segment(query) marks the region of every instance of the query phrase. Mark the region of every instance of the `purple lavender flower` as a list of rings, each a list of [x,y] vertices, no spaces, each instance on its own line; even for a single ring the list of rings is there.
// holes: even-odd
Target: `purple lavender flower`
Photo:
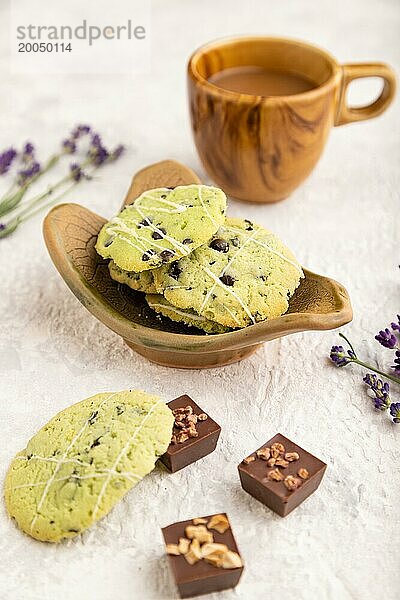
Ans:
[[[392,403],[390,406],[390,413],[393,419],[393,422],[397,424],[400,423],[400,402],[396,403]]]
[[[347,354],[342,346],[332,346],[330,353],[330,358],[335,365],[339,367],[345,366],[355,359],[356,357],[355,353],[351,350],[347,350]]]
[[[390,388],[388,383],[384,382],[380,379],[374,374],[367,373],[364,377],[363,380],[375,395],[374,400],[374,405],[377,410],[383,411],[388,409],[390,405]]]
[[[393,331],[397,331],[400,332],[400,315],[397,315],[398,322],[397,323],[393,322],[391,323],[391,327]]]
[[[35,151],[34,145],[30,142],[27,142],[24,147],[22,153],[21,157],[21,161],[24,163],[29,163],[34,161],[34,157]]]
[[[6,225],[2,223],[0,223],[0,231],[3,231],[6,227]]]
[[[387,348],[392,349],[396,348],[396,347],[398,343],[397,337],[387,328],[384,329],[386,330],[381,330],[375,337],[376,340],[383,346]]]
[[[69,139],[66,139],[62,141],[62,146],[64,150],[64,152],[71,154],[73,154],[75,153],[77,148],[75,143],[73,140]]]
[[[70,165],[70,170],[71,176],[74,181],[79,182],[83,176],[83,172],[81,168],[77,163],[74,163]]]
[[[91,140],[91,144],[88,151],[88,155],[90,158],[93,165],[99,166],[105,162],[109,157],[109,152],[102,143],[101,138],[98,134],[94,134]]]
[[[92,178],[87,174],[86,174],[79,164],[75,163],[74,163],[70,165],[70,171],[71,177],[74,181],[79,182],[82,178],[89,180]]]
[[[77,126],[76,126],[74,130],[72,131],[71,136],[72,139],[76,140],[80,138],[85,135],[89,134],[91,130],[90,126],[85,124],[81,124]]]
[[[14,148],[10,148],[0,153],[0,175],[6,174],[10,168],[17,154],[16,150]]]
[[[30,164],[26,168],[19,171],[18,174],[18,185],[22,187],[28,183],[32,178],[40,172],[41,168],[40,163],[35,161]]]
[[[400,351],[398,348],[395,353],[396,358],[394,359],[394,363],[395,363],[392,367],[394,370],[396,376],[400,376]]]

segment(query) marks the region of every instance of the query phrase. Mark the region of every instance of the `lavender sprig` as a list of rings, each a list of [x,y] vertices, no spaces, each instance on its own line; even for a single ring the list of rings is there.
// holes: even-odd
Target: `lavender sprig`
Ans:
[[[80,183],[83,179],[92,180],[92,174],[99,168],[107,163],[113,162],[119,158],[124,151],[124,146],[120,145],[110,152],[102,144],[99,136],[97,136],[90,146],[85,159],[81,164],[71,163],[68,174],[41,194],[36,196],[20,207],[17,213],[12,220],[5,224],[0,224],[0,238],[5,237],[14,231],[22,223],[39,211],[56,203],[76,185]],[[70,186],[55,198],[53,193],[60,188],[63,188],[68,182]],[[93,167],[89,172],[85,171],[87,167]],[[44,204],[42,202],[50,198],[50,200]]]
[[[21,166],[11,187],[0,201],[0,216],[3,216],[13,211],[21,202],[31,184],[36,181],[56,165],[64,154],[76,153],[78,146],[76,142],[91,132],[91,126],[84,124],[80,124],[71,131],[69,138],[63,141],[61,145],[61,151],[50,157],[46,164],[42,167],[35,155],[35,146],[30,142],[26,142],[20,157]],[[1,168],[1,155],[0,156],[0,170]]]
[[[332,346],[330,353],[330,358],[337,367],[344,367],[351,363],[354,363],[373,371],[378,374],[400,385],[400,369],[400,350],[398,346],[398,338],[388,327],[378,333],[375,338],[380,344],[387,348],[392,349],[397,348],[393,367],[395,375],[385,373],[359,359],[350,341],[342,333],[338,334],[345,340],[349,347],[347,351],[341,346]],[[400,423],[400,403],[392,403],[390,396],[390,388],[389,383],[384,381],[371,373],[367,373],[363,378],[364,383],[366,384],[373,395],[374,405],[376,410],[384,412],[389,410],[395,424]],[[391,324],[392,330],[398,332],[400,325],[400,317],[398,316],[399,327],[395,322]]]

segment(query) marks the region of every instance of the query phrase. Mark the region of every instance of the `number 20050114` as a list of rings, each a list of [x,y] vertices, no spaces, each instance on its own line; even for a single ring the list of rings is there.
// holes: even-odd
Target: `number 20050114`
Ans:
[[[42,53],[47,52],[49,53],[54,52],[58,53],[71,52],[72,50],[71,43],[67,43],[39,42],[20,42],[18,45],[18,52],[29,53],[31,52],[36,53]]]

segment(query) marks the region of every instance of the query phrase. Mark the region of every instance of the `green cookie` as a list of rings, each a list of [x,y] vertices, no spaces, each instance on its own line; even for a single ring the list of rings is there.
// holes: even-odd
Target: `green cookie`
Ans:
[[[156,293],[153,276],[153,271],[143,271],[139,273],[129,271],[125,271],[117,266],[114,261],[110,261],[108,266],[111,278],[120,283],[125,284],[134,290],[142,292],[152,293]]]
[[[120,214],[104,225],[99,234],[95,249],[102,257],[113,259],[117,266],[126,271],[140,272],[152,269],[190,254],[194,249],[207,242],[225,220],[226,196],[219,188],[202,185],[190,185],[173,188],[158,188],[144,192],[133,204],[124,208]]]
[[[5,499],[8,512],[24,532],[39,540],[53,542],[75,536],[106,515],[119,500],[147,474],[153,469],[157,458],[165,452],[171,440],[174,419],[170,410],[161,399],[141,391],[132,390],[113,393],[100,393],[64,410],[50,420],[28,443],[26,448],[15,457],[9,468],[5,482]]]
[[[303,274],[301,267],[293,255],[274,234],[247,220],[228,218],[209,243],[196,250],[190,255],[171,265],[164,266],[153,273],[156,290],[162,292],[168,302],[178,308],[185,310],[193,310],[199,315],[228,327],[237,328],[282,315],[288,308],[288,300],[298,285]]]
[[[173,306],[160,294],[146,294],[146,300],[150,308],[174,321],[181,322],[194,327],[204,330],[205,332],[214,334],[227,332],[230,329],[215,322],[209,320],[202,316],[198,315],[193,311],[179,309]]]

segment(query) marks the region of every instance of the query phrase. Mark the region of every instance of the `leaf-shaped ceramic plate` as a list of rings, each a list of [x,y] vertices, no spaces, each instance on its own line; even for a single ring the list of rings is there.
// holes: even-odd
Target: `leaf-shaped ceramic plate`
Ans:
[[[150,360],[163,365],[184,368],[204,368],[224,365],[240,360],[255,351],[261,343],[293,333],[308,330],[323,330],[336,328],[352,320],[352,310],[348,294],[344,287],[332,279],[316,274],[304,269],[305,277],[291,299],[288,312],[280,317],[258,323],[239,330],[217,335],[206,335],[195,329],[157,317],[144,301],[144,295],[114,281],[110,278],[107,262],[98,255],[95,249],[96,236],[106,220],[78,204],[62,204],[52,209],[44,221],[44,235],[47,247],[53,262],[71,290],[86,308],[108,327],[121,336],[130,347]],[[196,174],[186,167],[174,161],[164,161],[141,170],[134,178],[124,203],[129,205],[142,191],[161,186],[171,187],[200,182]]]

